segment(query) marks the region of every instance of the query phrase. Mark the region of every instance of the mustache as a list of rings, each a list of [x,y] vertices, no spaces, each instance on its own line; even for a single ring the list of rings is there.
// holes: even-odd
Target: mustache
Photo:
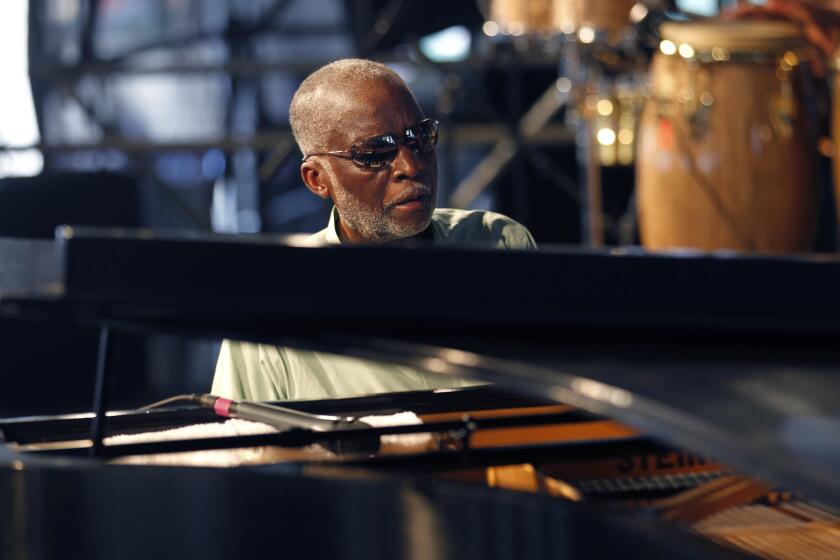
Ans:
[[[405,202],[425,196],[432,196],[432,190],[430,186],[422,183],[413,183],[408,185],[398,193],[393,202],[388,205],[391,207],[401,204]]]

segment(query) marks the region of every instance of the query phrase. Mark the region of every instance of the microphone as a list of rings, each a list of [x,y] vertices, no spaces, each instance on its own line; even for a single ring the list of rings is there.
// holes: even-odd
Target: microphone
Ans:
[[[282,429],[303,429],[319,432],[330,432],[342,430],[372,428],[369,424],[364,423],[353,417],[345,417],[313,414],[269,404],[245,401],[237,401],[203,393],[194,399],[201,407],[211,409],[219,416],[227,418],[234,418],[263,423]],[[350,438],[331,439],[324,444],[329,450],[338,453],[377,453],[380,448],[380,439],[378,435],[359,434]]]

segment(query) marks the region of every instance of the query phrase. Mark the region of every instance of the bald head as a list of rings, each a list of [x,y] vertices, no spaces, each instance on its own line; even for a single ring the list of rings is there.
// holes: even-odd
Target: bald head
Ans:
[[[378,86],[402,90],[411,95],[407,86],[398,74],[383,64],[364,59],[342,59],[324,66],[306,78],[293,96],[290,108],[290,124],[297,143],[304,155],[317,151],[329,151],[329,139],[332,131],[347,124],[342,122],[346,114],[345,108],[358,98],[361,93],[372,86]]]

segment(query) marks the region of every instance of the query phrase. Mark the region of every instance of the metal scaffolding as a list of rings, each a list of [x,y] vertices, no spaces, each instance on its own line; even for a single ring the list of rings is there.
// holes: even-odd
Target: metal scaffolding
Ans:
[[[312,224],[321,223],[324,210],[315,203],[289,215],[295,217],[280,226],[270,220],[271,197],[301,188],[296,169],[297,152],[285,112],[294,87],[307,73],[335,58],[364,55],[410,64],[436,82],[435,111],[444,124],[440,158],[441,198],[458,207],[469,207],[505,173],[512,173],[513,182],[527,182],[524,169],[532,170],[576,205],[585,200],[574,177],[553,158],[545,155],[544,148],[574,145],[575,137],[559,117],[566,99],[551,80],[533,104],[522,101],[522,71],[530,67],[557,68],[557,52],[503,50],[501,57],[493,49],[458,63],[436,63],[424,55],[415,35],[407,34],[401,47],[386,53],[378,49],[399,25],[408,7],[402,0],[354,3],[355,11],[339,0],[278,0],[184,0],[174,3],[150,2],[137,14],[125,13],[139,3],[76,0],[76,10],[61,12],[59,0],[31,0],[29,46],[30,76],[42,141],[35,147],[44,154],[46,169],[114,167],[138,178],[179,213],[183,227],[236,232],[304,228],[307,214]],[[183,169],[197,166],[205,172],[188,188],[163,173],[162,157],[169,155]],[[493,92],[480,77],[492,68],[505,71],[504,97],[508,105],[500,108],[489,98]],[[519,215],[527,215],[527,200],[513,192]],[[458,115],[466,105],[479,118],[465,121]],[[217,166],[205,164],[209,154],[223,162]],[[463,151],[484,154],[464,162]],[[301,43],[319,45],[302,54]]]

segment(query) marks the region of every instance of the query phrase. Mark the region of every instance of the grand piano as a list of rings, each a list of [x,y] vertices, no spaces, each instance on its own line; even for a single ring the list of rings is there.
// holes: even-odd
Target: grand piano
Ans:
[[[416,247],[311,247],[302,237],[229,237],[61,227],[54,241],[0,240],[0,318],[5,321],[65,321],[101,327],[100,350],[92,410],[71,415],[11,418],[0,421],[5,444],[0,451],[0,545],[8,558],[242,557],[259,555],[340,558],[840,558],[840,386],[837,336],[840,329],[840,259],[825,256],[785,257],[693,253],[651,254],[625,249],[590,251],[550,248],[535,252]],[[121,374],[109,367],[109,334],[116,329],[217,336],[279,344],[413,366],[443,376],[468,377],[487,384],[455,390],[424,391],[273,404],[303,418],[367,419],[409,412],[417,419],[403,424],[352,423],[326,430],[305,424],[237,434],[224,433],[225,419],[193,402],[175,402],[151,409],[114,411],[108,408],[108,380]],[[333,300],[336,271],[342,271],[342,301]],[[195,438],[196,425],[219,428]]]

